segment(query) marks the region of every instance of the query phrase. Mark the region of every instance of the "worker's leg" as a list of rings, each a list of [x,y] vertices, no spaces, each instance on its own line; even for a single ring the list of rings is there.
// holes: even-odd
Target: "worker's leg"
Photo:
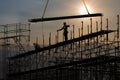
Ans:
[[[64,36],[65,37],[65,41],[69,40],[68,39],[68,37],[66,33]]]

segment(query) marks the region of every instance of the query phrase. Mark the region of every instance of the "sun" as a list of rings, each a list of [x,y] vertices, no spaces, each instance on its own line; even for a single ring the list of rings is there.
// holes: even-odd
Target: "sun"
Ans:
[[[84,5],[80,8],[80,14],[84,15],[82,14],[88,14],[88,13]],[[90,6],[88,5],[87,4],[87,8],[90,14],[91,12],[92,14],[92,10]]]

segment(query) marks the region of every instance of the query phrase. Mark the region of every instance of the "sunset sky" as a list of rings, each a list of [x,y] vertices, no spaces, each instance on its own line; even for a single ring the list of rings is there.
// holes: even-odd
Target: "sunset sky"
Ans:
[[[9,24],[21,22],[25,23],[29,20],[27,19],[37,18],[41,18],[43,11],[45,6],[46,0],[1,0],[0,5],[0,23],[1,25],[5,24]],[[83,6],[82,0],[49,0],[49,1],[45,16],[44,17],[64,16],[75,15],[80,15],[84,13],[81,13],[81,9]],[[109,19],[110,26],[113,26],[113,30],[115,25],[116,27],[116,18],[117,14],[120,14],[120,5],[119,7],[120,0],[85,0],[86,3],[89,8],[90,6],[90,9],[88,8],[91,14],[92,13],[103,13],[104,17],[104,20],[106,20],[106,18],[110,18]],[[32,31],[31,32],[32,42],[35,41],[35,37],[37,36],[37,37],[41,38],[42,27],[42,25],[44,29],[43,31],[46,37],[48,37],[49,33],[52,32],[52,34],[56,33],[56,30],[60,28],[61,28],[63,22],[65,21],[69,24],[72,25],[74,24],[78,26],[82,20],[85,20],[81,18],[77,24],[78,19],[77,21],[71,20],[56,21],[40,23],[33,23],[31,26]],[[72,21],[73,23],[70,22]]]

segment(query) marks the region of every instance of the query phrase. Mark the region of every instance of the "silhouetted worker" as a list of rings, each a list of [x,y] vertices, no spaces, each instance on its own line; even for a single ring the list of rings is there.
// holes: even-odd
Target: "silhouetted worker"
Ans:
[[[63,27],[61,29],[57,30],[57,32],[63,30],[64,30],[63,33],[65,41],[69,40],[68,39],[68,27],[70,27],[70,25],[67,25],[65,21],[63,24]]]
[[[34,47],[36,51],[40,49],[40,45],[36,43],[33,43]]]

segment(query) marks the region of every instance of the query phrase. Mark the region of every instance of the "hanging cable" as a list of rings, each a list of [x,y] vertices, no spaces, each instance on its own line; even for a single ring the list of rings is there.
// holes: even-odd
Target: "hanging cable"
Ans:
[[[43,19],[48,5],[49,0],[47,0],[43,13],[42,18]],[[43,48],[44,46],[44,33],[43,28],[44,30],[43,25],[43,21],[42,23],[42,31],[43,43]]]
[[[37,16],[40,17],[43,15],[43,11],[41,14],[41,10],[42,12],[44,8],[44,2],[46,1],[40,0],[39,1],[39,3],[40,7],[39,5],[40,15]]]
[[[48,4],[49,0],[47,0],[43,13],[42,18],[44,17]]]
[[[84,0],[82,0],[86,10],[88,14],[90,14],[86,4]]]
[[[41,0],[39,1],[40,3],[40,10],[41,12],[44,8],[45,0]],[[42,30],[41,28],[42,37],[44,33],[43,32],[43,21],[41,24]],[[42,17],[43,13],[42,12],[40,16]]]

